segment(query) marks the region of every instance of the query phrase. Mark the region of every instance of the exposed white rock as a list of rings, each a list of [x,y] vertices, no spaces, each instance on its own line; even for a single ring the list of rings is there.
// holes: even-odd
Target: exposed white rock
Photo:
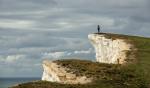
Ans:
[[[66,71],[68,68],[65,68],[52,61],[45,60],[44,62],[43,60],[43,67],[44,71],[43,73],[42,80],[54,82],[56,82],[70,84],[83,84],[91,82],[91,78],[87,78],[86,76],[77,76],[74,74],[70,73]]]
[[[106,38],[104,34],[89,34],[88,37],[95,49],[96,55],[96,59],[98,62],[105,63],[111,63],[118,64],[116,63],[122,64],[126,58],[126,51],[129,51],[131,46],[131,44],[126,43],[124,39],[116,39],[114,40]]]

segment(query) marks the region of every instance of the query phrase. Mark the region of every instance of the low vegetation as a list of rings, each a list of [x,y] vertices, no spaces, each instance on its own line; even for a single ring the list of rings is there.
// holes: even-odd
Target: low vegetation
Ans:
[[[44,81],[31,82],[18,85],[19,86],[11,87],[14,88],[149,88],[150,86],[150,62],[150,38],[139,37],[135,36],[130,36],[114,34],[105,34],[106,36],[114,39],[118,38],[122,38],[127,40],[127,42],[134,44],[134,47],[131,52],[127,52],[127,63],[128,61],[130,62],[123,65],[117,64],[118,65],[112,64],[108,64],[93,62],[85,60],[79,60],[75,59],[67,60],[60,60],[54,61],[64,67],[70,68],[71,69],[67,71],[70,72],[71,72],[79,76],[87,75],[85,76],[90,77],[94,78],[93,79],[93,82],[88,84],[62,84]]]

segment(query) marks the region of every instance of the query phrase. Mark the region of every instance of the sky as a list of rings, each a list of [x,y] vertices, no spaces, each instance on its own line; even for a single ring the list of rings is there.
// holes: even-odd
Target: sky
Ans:
[[[46,59],[52,60],[61,59],[79,58],[82,59],[95,60],[95,53],[93,47],[88,40],[87,36],[91,33],[97,32],[96,28],[98,24],[102,26],[102,32],[125,34],[142,36],[146,37],[150,37],[150,9],[149,11],[150,5],[150,0],[0,0],[0,77],[41,77],[43,72],[42,65],[42,61]]]

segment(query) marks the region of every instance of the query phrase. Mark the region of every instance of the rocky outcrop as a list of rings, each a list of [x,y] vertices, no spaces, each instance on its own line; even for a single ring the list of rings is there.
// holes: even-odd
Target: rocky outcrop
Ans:
[[[124,63],[124,62],[126,58],[126,52],[129,51],[130,51],[131,46],[132,45],[126,42],[125,43],[125,39],[121,39],[117,38],[119,39],[115,38],[117,39],[107,38],[105,35],[107,34],[89,34],[88,37],[93,46],[94,46],[96,54],[96,59],[98,62],[105,63],[112,63],[117,64],[117,63],[121,64]]]
[[[83,84],[91,82],[91,78],[87,78],[86,76],[77,76],[74,74],[70,72],[66,72],[68,71],[66,70],[70,68],[61,67],[63,66],[59,65],[55,62],[47,60],[43,61],[43,67],[44,71],[43,73],[42,80],[44,80],[54,82],[69,84]]]

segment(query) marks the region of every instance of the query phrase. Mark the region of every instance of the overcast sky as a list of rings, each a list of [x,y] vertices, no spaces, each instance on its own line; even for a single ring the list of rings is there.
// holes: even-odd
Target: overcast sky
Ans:
[[[135,35],[150,37],[150,0],[0,0],[0,77],[41,77],[42,73],[42,65],[41,67],[42,61],[46,58],[52,60],[63,58],[71,58],[75,57],[76,58],[89,59],[94,60],[95,56],[93,48],[89,41],[88,42],[87,35],[90,33],[97,32],[96,27],[99,23],[102,27],[102,31],[105,32],[117,33]]]

